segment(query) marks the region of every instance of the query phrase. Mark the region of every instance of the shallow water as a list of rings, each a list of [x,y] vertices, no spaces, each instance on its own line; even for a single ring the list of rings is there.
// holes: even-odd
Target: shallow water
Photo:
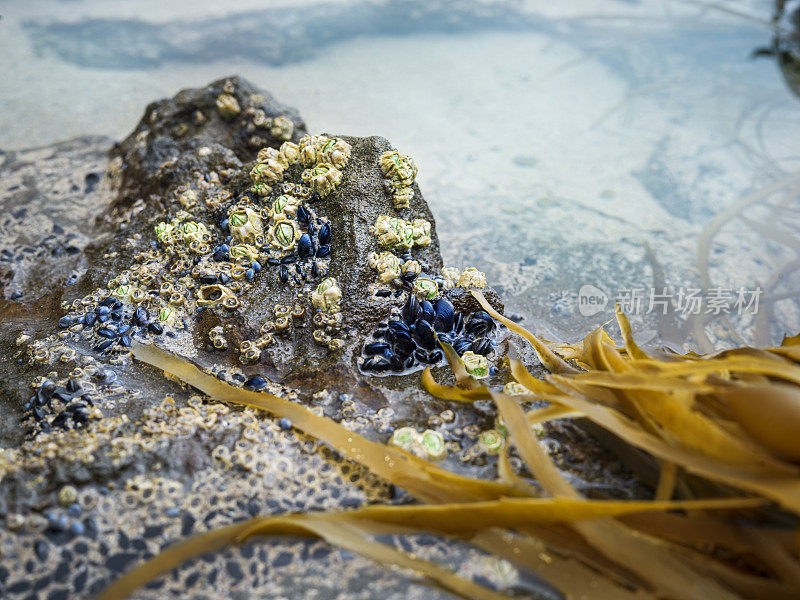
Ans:
[[[107,3],[79,0],[6,5],[0,21],[0,148],[11,149],[45,144],[79,135],[102,134],[119,140],[133,128],[147,102],[236,72],[301,110],[311,131],[383,136],[417,159],[421,187],[436,216],[446,262],[479,267],[506,298],[508,306],[551,337],[573,338],[612,317],[615,296],[641,289],[642,304],[626,306],[641,340],[705,348],[744,342],[772,343],[800,328],[791,272],[798,246],[793,237],[798,188],[789,186],[766,199],[778,208],[756,206],[739,219],[725,224],[712,240],[707,282],[698,266],[698,241],[712,218],[739,199],[796,173],[800,158],[793,145],[800,132],[800,107],[771,57],[751,58],[754,50],[771,45],[773,4],[765,0],[720,3],[718,8],[692,1],[659,0],[552,3],[528,2],[350,2],[236,3]],[[691,288],[721,288],[731,311],[729,323],[717,315],[702,341],[683,322],[698,309],[684,298]],[[751,300],[759,285],[762,324],[757,331],[754,307],[740,312],[734,304],[738,290]],[[596,313],[580,305],[582,285],[596,286],[603,309]],[[666,285],[674,316],[664,312],[660,286]],[[645,242],[652,248],[652,260],[647,260]]]

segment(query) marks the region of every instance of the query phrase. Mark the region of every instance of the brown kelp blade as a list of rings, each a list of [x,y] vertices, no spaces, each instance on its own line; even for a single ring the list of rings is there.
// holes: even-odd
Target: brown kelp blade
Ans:
[[[751,499],[729,499],[683,502],[660,502],[593,501],[562,499],[501,500],[501,501],[431,506],[373,506],[346,512],[299,514],[275,517],[260,517],[204,533],[174,545],[116,581],[104,591],[98,600],[116,600],[126,597],[143,584],[199,555],[245,541],[254,536],[273,535],[311,535],[384,564],[393,564],[421,572],[433,582],[466,598],[495,599],[506,597],[455,575],[433,563],[410,557],[388,546],[370,540],[364,533],[410,533],[422,531],[447,535],[470,536],[484,529],[495,527],[520,527],[524,525],[561,522],[565,523],[602,517],[628,515],[646,511],[678,509],[732,509],[758,505],[759,501]]]
[[[438,502],[494,499],[504,495],[519,495],[519,490],[495,482],[478,480],[459,476],[395,449],[367,439],[324,417],[320,417],[303,406],[267,393],[246,390],[231,386],[204,372],[195,366],[154,346],[134,343],[131,350],[136,358],[174,375],[217,400],[254,407],[291,420],[295,427],[330,445],[347,458],[365,465],[375,473],[391,481],[403,481],[402,486],[417,499],[432,502]]]
[[[554,352],[541,340],[524,328],[503,316],[494,309],[485,298],[483,294],[478,290],[472,289],[471,293],[487,313],[505,325],[512,331],[519,334],[531,344],[542,362],[551,372],[558,373],[574,373],[579,371],[577,369],[565,361]]]

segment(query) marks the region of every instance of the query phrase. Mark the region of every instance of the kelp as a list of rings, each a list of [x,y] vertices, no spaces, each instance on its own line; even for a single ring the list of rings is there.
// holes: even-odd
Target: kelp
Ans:
[[[496,600],[507,596],[374,539],[379,535],[426,532],[462,540],[529,569],[570,598],[600,598],[612,600],[681,599],[793,598],[800,594],[797,532],[774,524],[800,516],[800,468],[794,463],[800,386],[800,338],[789,338],[781,348],[764,351],[739,350],[712,356],[650,356],[636,345],[627,318],[616,310],[624,344],[620,349],[602,328],[568,347],[547,343],[493,310],[479,292],[472,292],[487,311],[529,342],[551,374],[543,381],[532,376],[518,359],[510,359],[511,375],[531,393],[514,397],[490,389],[469,376],[452,347],[442,343],[458,387],[437,384],[428,368],[422,375],[422,385],[435,396],[457,402],[493,400],[508,432],[508,443],[498,461],[498,481],[460,476],[403,451],[367,439],[302,406],[270,394],[231,387],[185,361],[151,346],[133,345],[134,357],[160,368],[219,401],[254,407],[291,420],[295,427],[410,493],[418,503],[404,506],[368,506],[355,510],[258,517],[197,536],[174,546],[117,580],[98,599],[121,599],[150,580],[196,556],[263,535],[313,536],[380,562],[412,570],[428,582],[462,597]],[[555,465],[530,429],[532,424],[571,418],[587,419],[620,439],[629,449],[655,457],[662,471],[654,500],[613,501],[584,499]],[[507,451],[512,446],[536,481],[536,486],[510,466]],[[694,499],[672,499],[674,494],[691,489]],[[532,399],[547,402],[532,409],[525,407]]]

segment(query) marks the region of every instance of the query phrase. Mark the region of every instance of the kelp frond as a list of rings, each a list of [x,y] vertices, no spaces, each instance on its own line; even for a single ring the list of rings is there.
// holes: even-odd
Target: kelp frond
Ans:
[[[514,397],[491,390],[469,376],[451,346],[442,344],[459,387],[441,386],[427,369],[421,383],[434,396],[453,401],[493,400],[507,429],[509,444],[498,460],[498,481],[482,480],[458,475],[397,449],[367,439],[299,405],[272,395],[229,386],[181,359],[150,346],[134,345],[134,356],[172,374],[217,400],[255,407],[292,420],[293,425],[410,493],[419,503],[411,506],[371,506],[351,511],[259,517],[206,533],[177,544],[116,581],[98,600],[121,599],[150,580],[196,556],[261,535],[296,535],[317,537],[382,563],[411,569],[433,584],[465,598],[498,600],[507,597],[432,563],[374,540],[377,535],[425,532],[461,539],[533,571],[570,598],[637,599],[687,599],[796,598],[800,592],[800,569],[796,531],[771,525],[764,515],[777,514],[774,501],[795,524],[800,508],[800,451],[800,357],[797,338],[789,338],[783,347],[764,351],[742,349],[711,356],[671,356],[662,360],[648,355],[635,344],[627,318],[617,310],[624,345],[620,349],[602,328],[591,333],[582,342],[561,348],[546,342],[495,312],[478,291],[473,293],[487,311],[529,342],[552,374],[543,381],[533,377],[518,359],[510,362],[512,376],[531,393]],[[531,431],[531,424],[570,418],[585,418],[657,460],[662,472],[654,501],[585,500],[561,473]],[[540,486],[535,487],[511,469],[506,451],[512,445]],[[531,399],[549,402],[545,408],[525,409]],[[686,499],[671,500],[676,492]]]

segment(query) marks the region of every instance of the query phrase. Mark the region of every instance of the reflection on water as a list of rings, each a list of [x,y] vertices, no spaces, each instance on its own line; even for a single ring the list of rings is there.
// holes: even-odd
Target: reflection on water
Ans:
[[[6,80],[0,88],[0,148],[20,148],[89,133],[121,137],[133,127],[146,102],[235,72],[298,108],[313,130],[385,137],[418,160],[421,186],[436,215],[447,262],[479,265],[506,297],[510,308],[555,337],[576,336],[612,316],[613,300],[641,294],[641,303],[628,305],[639,338],[678,346],[687,341],[700,347],[775,339],[800,329],[797,218],[799,214],[797,170],[800,105],[783,82],[774,61],[751,56],[774,41],[774,54],[791,89],[798,89],[797,4],[789,1],[773,29],[773,4],[766,0],[725,3],[722,9],[691,0],[572,2],[550,7],[538,2],[356,1],[279,3],[268,9],[246,1],[234,5],[145,2],[137,9],[84,0],[6,7],[1,24],[0,61]],[[600,311],[581,310],[579,289],[591,285],[606,297]],[[758,310],[737,310],[738,295],[762,289]],[[727,314],[706,292],[728,295]],[[698,307],[687,299],[696,288],[705,296]]]

